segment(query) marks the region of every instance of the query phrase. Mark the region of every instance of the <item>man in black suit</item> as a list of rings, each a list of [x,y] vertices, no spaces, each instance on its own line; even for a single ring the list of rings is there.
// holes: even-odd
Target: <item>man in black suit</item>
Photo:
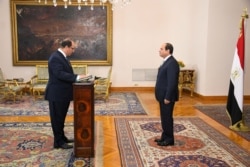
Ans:
[[[178,85],[179,71],[180,71],[178,62],[177,61],[173,56],[173,45],[169,43],[164,43],[161,47],[159,53],[160,55],[164,60],[163,64],[159,67],[156,83],[155,90],[155,96],[158,102],[159,102],[160,110],[161,123],[162,127],[162,131],[161,138],[159,139],[155,139],[155,143],[156,141],[159,146],[167,146],[174,145],[173,119],[173,113],[175,102],[179,100],[178,91]]]
[[[54,148],[58,148],[67,149],[73,148],[73,146],[67,143],[73,143],[73,139],[69,139],[65,136],[64,131],[64,126],[65,120],[71,100],[73,100],[73,88],[72,83],[73,83],[82,78],[86,75],[78,75],[74,74],[70,63],[66,57],[71,56],[75,49],[75,44],[71,39],[67,39],[62,41],[60,48],[56,51],[49,57],[48,64],[49,80],[46,88],[45,95],[45,99],[49,101],[49,106],[51,123],[54,136]]]

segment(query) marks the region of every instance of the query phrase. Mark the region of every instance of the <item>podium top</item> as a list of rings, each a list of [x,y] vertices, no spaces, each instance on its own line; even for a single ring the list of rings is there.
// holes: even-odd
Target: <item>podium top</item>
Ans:
[[[74,85],[94,85],[94,81],[82,81],[80,82],[76,82],[72,84]]]

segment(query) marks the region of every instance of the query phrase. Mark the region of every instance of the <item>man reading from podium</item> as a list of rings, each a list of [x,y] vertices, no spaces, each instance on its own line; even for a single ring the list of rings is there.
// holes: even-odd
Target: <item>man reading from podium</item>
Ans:
[[[76,46],[74,42],[70,39],[66,39],[62,41],[61,46],[58,50],[51,54],[48,61],[48,65],[49,79],[46,89],[45,94],[45,100],[49,100],[49,106],[51,123],[54,136],[54,148],[58,148],[67,149],[73,148],[74,147],[68,143],[74,143],[73,139],[68,139],[65,135],[64,130],[64,126],[65,120],[68,110],[70,103],[73,99],[73,88],[72,83],[73,83],[87,76],[85,75],[77,75],[73,73],[72,67],[67,57],[72,55],[74,51]]]

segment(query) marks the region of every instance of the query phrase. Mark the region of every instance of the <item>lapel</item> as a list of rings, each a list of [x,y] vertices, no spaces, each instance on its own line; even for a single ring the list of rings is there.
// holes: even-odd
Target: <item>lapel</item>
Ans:
[[[70,60],[66,57],[65,59],[68,65],[71,66]]]
[[[58,51],[61,59],[63,59],[63,60],[65,63],[64,62],[65,66],[66,67],[67,67],[72,74],[73,72],[73,71],[70,61],[66,58],[65,58],[63,54]]]

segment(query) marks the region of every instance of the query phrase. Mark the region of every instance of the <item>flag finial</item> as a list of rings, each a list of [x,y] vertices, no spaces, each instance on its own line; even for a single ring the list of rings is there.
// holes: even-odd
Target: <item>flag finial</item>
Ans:
[[[242,22],[244,22],[244,19],[248,19],[248,16],[247,9],[246,7],[243,11],[243,15],[242,13],[240,21],[240,27],[239,25],[241,31],[242,28]]]
[[[246,7],[243,11],[243,14],[240,16],[243,18],[248,19],[248,16],[247,9]]]

